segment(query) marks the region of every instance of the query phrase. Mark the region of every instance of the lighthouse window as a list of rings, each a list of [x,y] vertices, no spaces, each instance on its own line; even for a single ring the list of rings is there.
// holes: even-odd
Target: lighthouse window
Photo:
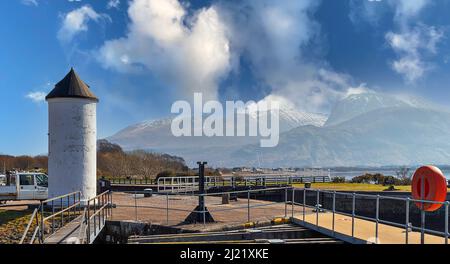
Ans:
[[[34,179],[33,175],[20,175],[20,185],[25,186],[30,185],[34,185]]]

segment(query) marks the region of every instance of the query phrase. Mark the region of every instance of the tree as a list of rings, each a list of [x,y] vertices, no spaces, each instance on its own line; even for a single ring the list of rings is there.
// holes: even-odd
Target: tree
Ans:
[[[412,179],[411,180],[412,174],[408,173],[410,172],[410,168],[409,168],[405,166],[403,167],[402,167],[396,171],[397,178],[400,180],[402,186],[403,185],[411,185]]]

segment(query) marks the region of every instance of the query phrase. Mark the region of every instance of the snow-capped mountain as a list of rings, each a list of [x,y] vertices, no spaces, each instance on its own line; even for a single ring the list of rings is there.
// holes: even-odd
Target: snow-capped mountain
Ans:
[[[229,160],[230,164],[242,162],[248,166],[255,165],[255,153],[257,153],[262,163],[268,166],[370,166],[397,165],[442,164],[450,164],[450,113],[427,109],[405,106],[403,107],[391,107],[374,110],[334,126],[327,126],[320,128],[310,126],[296,128],[281,135],[279,145],[271,149],[262,149],[255,145],[240,149],[229,156],[235,160]]]
[[[279,145],[274,148],[259,148],[259,137],[217,137],[213,138],[201,137],[175,138],[170,134],[170,119],[139,124],[128,128],[108,139],[113,142],[121,144],[126,149],[148,149],[184,157],[189,166],[200,160],[207,160],[211,166],[255,166],[276,167],[307,166],[374,166],[389,165],[450,164],[450,112],[434,106],[419,98],[393,96],[371,92],[367,93],[350,95],[337,103],[326,122],[323,115],[298,112],[290,109],[280,109],[281,132]]]
[[[125,149],[129,150],[136,149],[147,149],[167,152],[169,149],[178,148],[198,148],[199,146],[220,147],[240,146],[254,143],[259,141],[259,137],[187,137],[173,137],[171,131],[171,123],[174,118],[166,118],[158,120],[147,121],[127,127],[108,139],[110,141],[119,144]],[[280,132],[285,132],[297,127],[305,125],[322,126],[326,120],[326,116],[319,114],[300,112],[290,108],[281,108],[279,112],[280,122]],[[245,119],[255,118],[262,113],[258,112],[250,112]],[[237,118],[233,121],[237,123]],[[232,122],[228,120],[225,122]]]
[[[289,127],[283,131],[288,131],[291,129],[302,126],[310,125],[318,127],[322,127],[327,120],[327,116],[322,114],[304,112],[295,110],[291,108],[280,108],[279,114],[281,123]]]
[[[395,97],[373,92],[365,92],[367,93],[356,94],[350,95],[336,103],[325,125],[330,126],[338,124],[351,119],[359,115],[378,109],[392,107],[399,107],[408,105],[405,101],[397,99]]]

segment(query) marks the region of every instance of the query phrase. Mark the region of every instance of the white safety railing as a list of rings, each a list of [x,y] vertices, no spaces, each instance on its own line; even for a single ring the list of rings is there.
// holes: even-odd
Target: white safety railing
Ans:
[[[430,234],[440,236],[444,238],[445,244],[448,244],[449,230],[448,232],[449,210],[449,201],[442,202],[414,199],[407,197],[397,197],[378,195],[355,193],[349,193],[333,191],[306,189],[301,189],[303,193],[303,198],[301,203],[294,202],[293,204],[302,206],[302,222],[306,224],[306,208],[312,208],[316,215],[315,223],[314,225],[318,230],[321,226],[319,225],[320,213],[325,210],[332,213],[332,231],[333,236],[336,232],[336,214],[345,215],[343,216],[351,217],[351,238],[356,240],[355,233],[355,220],[360,219],[375,222],[375,229],[374,231],[375,241],[379,241],[379,225],[383,224],[400,228],[405,229],[405,244],[409,244],[409,233],[412,231],[420,231],[420,243],[425,244],[425,234]],[[444,206],[444,232],[425,228],[426,212],[422,210],[420,211],[421,217],[420,216],[421,222],[420,227],[413,225],[410,220],[410,207],[412,203],[419,203],[421,206],[425,204],[440,204]],[[385,200],[403,202],[405,207],[405,219],[404,223],[395,222],[386,220],[380,218],[380,201]],[[356,214],[356,205],[358,198],[371,199],[375,200],[375,207],[373,208],[375,217],[370,217]],[[351,213],[336,208],[337,195],[351,199]],[[331,195],[332,203],[331,209],[327,209],[322,206],[320,198],[324,194]],[[308,192],[315,193],[315,200],[312,204],[308,204],[307,200]]]
[[[227,176],[223,177],[219,176],[205,176],[205,188],[207,189],[215,187],[226,187],[224,186],[232,187],[243,186],[247,187],[251,186],[272,187],[279,186],[277,187],[301,183],[321,183],[330,182],[331,180],[330,175],[250,175],[252,176],[241,177]],[[177,193],[192,193],[198,191],[199,176],[180,176],[178,177],[162,177],[157,180],[157,187],[158,193],[164,192]]]

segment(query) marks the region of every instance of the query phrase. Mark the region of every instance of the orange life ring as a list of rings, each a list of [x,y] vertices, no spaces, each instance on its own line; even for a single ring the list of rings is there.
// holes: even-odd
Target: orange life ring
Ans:
[[[445,202],[447,194],[447,181],[445,177],[440,169],[434,166],[424,166],[416,170],[413,177],[412,182],[412,195],[413,199],[419,200],[423,200],[441,202]],[[416,206],[422,209],[422,205],[424,211],[430,212],[438,210],[443,204],[438,204],[415,202]],[[422,179],[424,182],[424,192],[422,198]]]

